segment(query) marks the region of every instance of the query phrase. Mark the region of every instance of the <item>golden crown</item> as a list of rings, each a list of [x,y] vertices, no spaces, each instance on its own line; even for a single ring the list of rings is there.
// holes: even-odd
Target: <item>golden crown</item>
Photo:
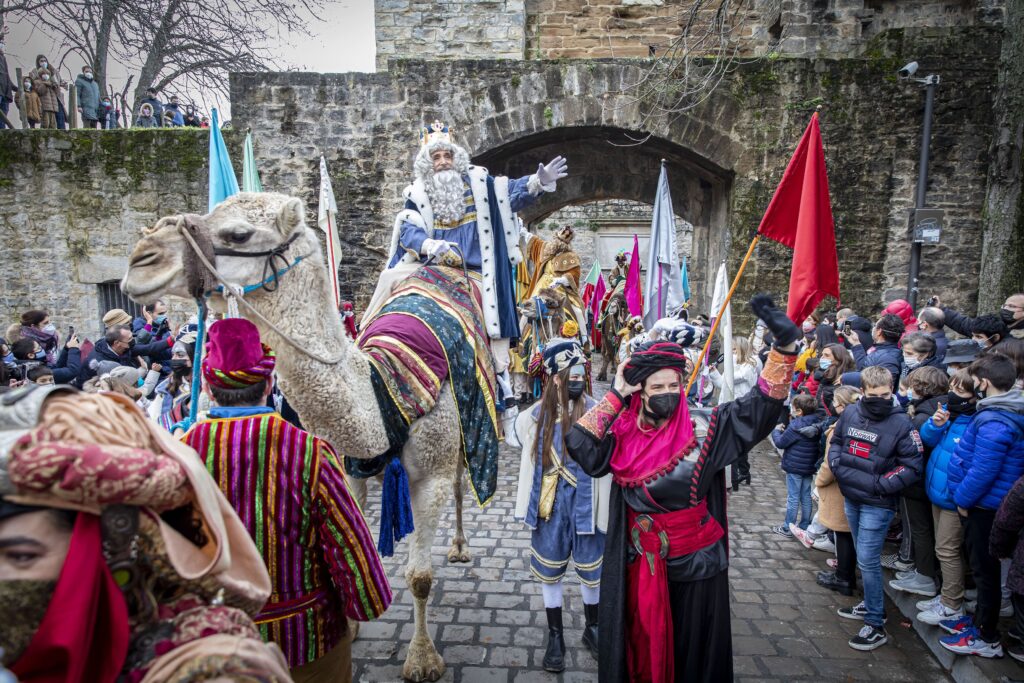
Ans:
[[[436,142],[445,142],[450,144],[452,142],[448,126],[440,121],[436,120],[431,124],[424,127],[421,131],[421,145],[426,146],[430,145]]]

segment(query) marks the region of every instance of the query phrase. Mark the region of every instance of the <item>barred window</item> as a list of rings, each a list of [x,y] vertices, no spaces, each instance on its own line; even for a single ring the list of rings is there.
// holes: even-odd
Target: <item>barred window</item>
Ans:
[[[100,329],[103,330],[102,317],[109,311],[115,308],[119,308],[125,311],[134,318],[141,316],[141,307],[121,291],[119,281],[111,281],[98,284],[100,323]]]

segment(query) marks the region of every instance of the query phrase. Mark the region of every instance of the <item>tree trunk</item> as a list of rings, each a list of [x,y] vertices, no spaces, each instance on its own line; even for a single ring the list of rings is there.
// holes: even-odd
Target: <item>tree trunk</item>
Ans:
[[[106,69],[109,52],[111,33],[116,16],[119,9],[119,0],[102,0],[102,11],[96,37],[95,54],[95,59],[92,67],[101,92],[106,92]]]

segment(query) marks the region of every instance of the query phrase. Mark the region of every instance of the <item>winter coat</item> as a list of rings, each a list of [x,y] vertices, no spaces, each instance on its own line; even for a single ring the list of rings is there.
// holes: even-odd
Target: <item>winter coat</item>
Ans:
[[[862,346],[866,348],[872,346],[873,342],[871,333],[873,326],[870,320],[859,316],[852,316],[847,319],[847,322],[857,336]],[[847,347],[852,349],[852,345],[847,342]]]
[[[158,120],[155,116],[141,116],[140,114],[135,123],[135,127],[148,128],[157,128],[161,126]]]
[[[30,73],[35,75],[32,77],[33,87],[39,97],[42,112],[52,112],[56,113],[58,111],[59,87],[59,82],[53,76],[52,71],[41,69],[37,69]],[[41,76],[43,72],[51,74],[50,80],[43,80]]]
[[[926,467],[925,489],[929,499],[933,504],[947,510],[955,510],[956,506],[948,489],[948,471],[949,463],[963,434],[973,418],[973,415],[960,415],[939,427],[929,418],[920,426],[920,435],[925,446],[932,449]]]
[[[913,309],[907,301],[902,299],[896,299],[888,304],[881,313],[881,315],[892,314],[897,315],[903,322],[905,327],[905,331],[901,338],[907,334],[917,330],[918,325],[918,321],[915,316]]]
[[[818,514],[820,522],[829,529],[838,532],[850,532],[850,527],[845,512],[845,500],[835,477],[829,467],[827,459],[824,459],[815,477],[814,484],[818,491],[819,501]],[[827,434],[826,443],[830,445],[835,429],[831,429]]]
[[[901,375],[903,364],[903,353],[896,343],[883,343],[876,345],[868,351],[861,345],[854,345],[851,350],[858,372],[869,366],[882,366],[889,370],[893,377],[893,390],[897,387]]]
[[[845,498],[851,502],[892,509],[896,509],[899,492],[916,481],[923,475],[922,443],[909,418],[900,409],[893,407],[888,415],[880,421],[871,420],[862,414],[862,404],[859,402],[846,408],[835,425],[835,433],[826,458]]]
[[[746,396],[757,382],[759,375],[759,371],[755,365],[748,363],[736,363],[734,368],[733,399],[729,400],[734,400]],[[710,371],[709,376],[714,386],[720,390],[722,389],[723,376],[716,367]]]
[[[178,106],[179,105],[169,104],[165,105],[163,110],[162,115],[166,115],[167,111],[173,112],[174,117],[173,121],[173,125],[179,127],[184,126],[184,118]]]
[[[987,398],[978,402],[976,415],[964,433],[950,461],[948,472],[948,487],[954,501],[960,507],[967,509],[977,507],[996,511],[1009,490],[1024,472],[1024,396],[1020,390],[1012,390],[1006,394]]]
[[[819,432],[810,437],[802,435],[798,430],[815,425],[819,420],[816,415],[812,414],[792,419],[783,432],[775,431],[771,433],[771,440],[777,448],[784,449],[781,466],[786,473],[802,476],[814,476],[819,453],[818,446]]]
[[[53,374],[55,384],[71,384],[76,382],[80,374],[81,366],[81,358],[80,349],[65,346],[62,351],[55,365],[51,367]]]
[[[9,101],[13,100],[15,84],[11,79],[5,53],[0,52],[0,97]]]
[[[935,357],[937,359],[938,363],[944,365],[944,360],[948,347],[948,340],[943,329],[938,331],[928,333],[934,340],[936,344]]]
[[[920,432],[921,428],[937,410],[940,404],[944,403],[949,400],[946,394],[917,400],[912,403],[913,413],[911,420],[914,428]],[[902,491],[903,496],[917,500],[924,501],[930,501],[925,486],[925,476]],[[923,451],[924,472],[926,471],[930,456],[931,448],[926,445]]]
[[[26,118],[33,123],[39,123],[42,118],[41,100],[33,85],[33,89],[29,91],[22,90],[22,96],[21,100],[24,106]]]
[[[1024,594],[1024,539],[1020,533],[1024,525],[1024,478],[1019,478],[1001,503],[996,515],[991,529],[989,541],[989,553],[996,558],[1012,558],[1005,585],[1015,594]]]
[[[141,115],[141,105],[150,104],[153,111],[153,117],[158,120],[162,120],[162,115],[164,110],[164,106],[159,99],[147,97],[140,102],[140,117]]]
[[[88,79],[81,73],[75,81],[75,86],[78,106],[81,110],[83,119],[95,121],[100,119],[99,111],[100,101],[100,91],[99,86],[94,79]]]
[[[82,366],[79,376],[79,384],[82,385],[97,374],[96,367],[99,362],[110,361],[126,367],[138,368],[138,357],[147,357],[152,362],[158,362],[169,360],[171,356],[173,339],[169,338],[149,344],[137,344],[129,349],[124,355],[119,355],[112,350],[104,338],[97,341],[92,351]]]

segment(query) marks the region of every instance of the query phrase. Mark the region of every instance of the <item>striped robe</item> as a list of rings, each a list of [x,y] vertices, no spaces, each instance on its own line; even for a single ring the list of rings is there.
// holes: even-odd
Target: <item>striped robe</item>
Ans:
[[[339,642],[347,629],[346,617],[365,622],[381,615],[391,603],[392,593],[371,536],[359,508],[347,489],[338,457],[328,443],[289,424],[271,408],[214,408],[209,419],[196,424],[183,439],[195,449],[251,534],[269,569],[273,591],[267,604],[255,620],[264,639],[279,644],[291,668],[319,659]]]

